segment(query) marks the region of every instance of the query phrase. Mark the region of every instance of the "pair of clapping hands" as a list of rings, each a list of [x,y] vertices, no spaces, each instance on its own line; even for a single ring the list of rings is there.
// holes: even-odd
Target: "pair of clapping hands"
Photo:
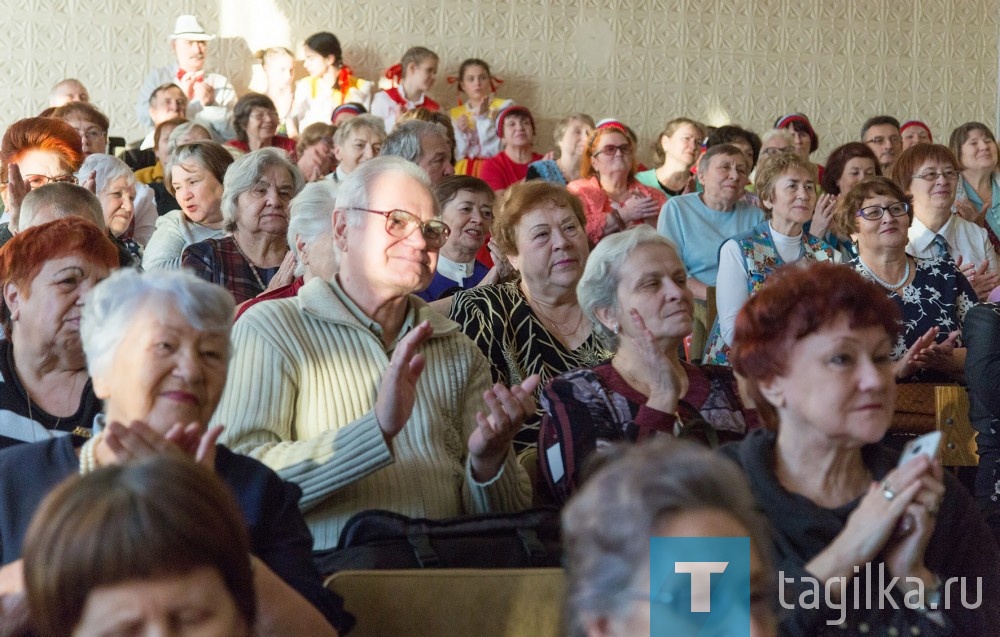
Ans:
[[[481,482],[489,481],[499,472],[510,449],[514,437],[528,417],[536,412],[534,393],[540,382],[539,375],[531,375],[522,383],[509,388],[497,383],[482,394],[489,413],[476,412],[477,426],[467,442],[474,479]],[[418,351],[434,332],[428,321],[423,321],[400,340],[391,357],[389,365],[382,379],[374,409],[376,418],[386,440],[391,441],[403,428],[410,417],[416,400],[416,384],[426,364],[425,357]]]

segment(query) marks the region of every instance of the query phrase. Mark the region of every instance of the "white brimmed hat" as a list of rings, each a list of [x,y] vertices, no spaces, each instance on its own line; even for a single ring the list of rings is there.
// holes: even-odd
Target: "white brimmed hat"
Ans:
[[[177,18],[174,31],[170,36],[171,40],[181,39],[195,41],[207,41],[215,39],[215,34],[208,34],[201,25],[196,17],[192,15],[182,15]]]

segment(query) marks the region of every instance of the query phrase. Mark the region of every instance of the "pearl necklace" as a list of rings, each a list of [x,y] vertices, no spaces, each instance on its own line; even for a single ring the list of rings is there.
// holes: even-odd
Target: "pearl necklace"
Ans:
[[[98,444],[102,436],[100,433],[91,438],[85,443],[81,449],[80,460],[80,475],[86,475],[98,468],[95,451]]]
[[[858,260],[864,271],[876,282],[885,288],[894,291],[902,287],[908,279],[911,271],[909,258],[906,259],[904,273],[902,277],[897,283],[893,284],[884,280],[874,273],[874,272],[859,256]]]

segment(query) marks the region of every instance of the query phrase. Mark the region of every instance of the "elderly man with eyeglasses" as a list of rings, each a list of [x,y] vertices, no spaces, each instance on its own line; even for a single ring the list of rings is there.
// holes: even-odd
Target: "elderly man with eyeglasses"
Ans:
[[[450,234],[423,170],[399,157],[379,157],[361,165],[341,184],[332,218],[333,245],[338,255],[338,271],[330,280],[314,279],[301,288],[297,297],[261,303],[249,309],[235,326],[232,370],[214,422],[226,424],[223,441],[235,450],[258,459],[304,489],[300,505],[313,532],[318,552],[333,548],[346,521],[358,511],[381,508],[416,517],[442,518],[468,513],[521,510],[531,503],[531,489],[527,476],[515,460],[511,442],[526,416],[534,413],[537,375],[512,388],[492,384],[488,361],[456,324],[433,311],[415,295],[432,281],[439,250]]]

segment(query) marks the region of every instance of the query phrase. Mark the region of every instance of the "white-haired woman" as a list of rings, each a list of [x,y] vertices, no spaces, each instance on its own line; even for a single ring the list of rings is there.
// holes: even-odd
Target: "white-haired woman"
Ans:
[[[340,628],[347,626],[339,600],[325,589],[311,560],[312,539],[297,506],[300,491],[259,463],[215,444],[220,428],[206,429],[219,400],[227,375],[234,304],[230,293],[182,271],[142,272],[124,268],[90,290],[80,323],[80,334],[95,395],[104,401],[104,412],[96,417],[94,435],[80,447],[68,435],[22,446],[0,456],[2,495],[0,499],[0,556],[6,565],[20,559],[24,532],[43,497],[67,476],[163,453],[185,453],[216,472],[235,494],[250,532],[258,617],[271,627],[260,634],[336,635],[328,621]]]
[[[733,374],[726,367],[694,366],[679,360],[678,348],[692,326],[692,294],[686,285],[687,274],[674,246],[651,228],[642,226],[606,238],[592,251],[577,287],[579,303],[598,337],[615,354],[609,361],[565,373],[546,384],[540,400],[544,411],[539,438],[539,457],[542,474],[557,501],[564,502],[577,487],[579,470],[590,455],[613,442],[641,442],[661,434],[676,435],[696,434],[714,441],[727,433],[740,436],[757,421],[741,404]]]
[[[179,208],[159,217],[156,223],[156,229],[145,247],[142,263],[144,270],[180,268],[182,251],[190,244],[224,235],[223,222],[220,206],[223,192],[222,184],[227,170],[233,162],[233,157],[224,147],[212,141],[197,141],[178,146],[171,154],[171,160],[166,170],[168,178],[167,191],[176,198]],[[177,133],[179,126],[170,137]]]
[[[109,233],[119,248],[127,251],[135,265],[141,264],[142,248],[132,237],[132,225],[135,217],[136,187],[135,174],[126,163],[110,155],[102,154],[92,154],[85,159],[79,171],[81,175],[93,175],[95,180],[95,190],[101,204],[105,225]]]
[[[229,289],[238,304],[291,283],[294,277],[295,257],[289,250],[286,237],[289,220],[289,202],[304,186],[304,179],[296,166],[278,148],[263,148],[239,158],[226,173],[221,204],[224,237],[208,239],[185,247],[182,257],[182,265],[200,277]]]
[[[289,207],[290,215],[287,234],[288,244],[295,253],[294,279],[290,284],[271,290],[241,304],[237,309],[237,319],[251,307],[263,301],[294,297],[305,283],[314,278],[329,280],[335,275],[337,262],[332,243],[332,211],[336,205],[337,183],[325,180],[306,184],[300,193],[294,197]]]
[[[570,637],[629,637],[654,634],[743,634],[752,637],[771,637],[777,633],[772,603],[767,594],[772,579],[768,557],[770,541],[764,519],[757,513],[747,481],[732,463],[692,443],[661,439],[639,447],[616,446],[562,513],[567,582],[566,621]],[[748,566],[731,565],[729,575],[740,573],[737,585],[717,575],[712,577],[712,600],[729,599],[726,616],[713,618],[730,630],[719,631],[690,625],[691,580],[688,574],[665,578],[664,568],[652,572],[649,537],[750,537]],[[734,596],[748,582],[750,595]],[[676,560],[681,554],[676,552],[659,554]],[[699,559],[686,551],[683,559]],[[679,550],[690,551],[690,543]],[[719,560],[719,552],[708,559]]]

